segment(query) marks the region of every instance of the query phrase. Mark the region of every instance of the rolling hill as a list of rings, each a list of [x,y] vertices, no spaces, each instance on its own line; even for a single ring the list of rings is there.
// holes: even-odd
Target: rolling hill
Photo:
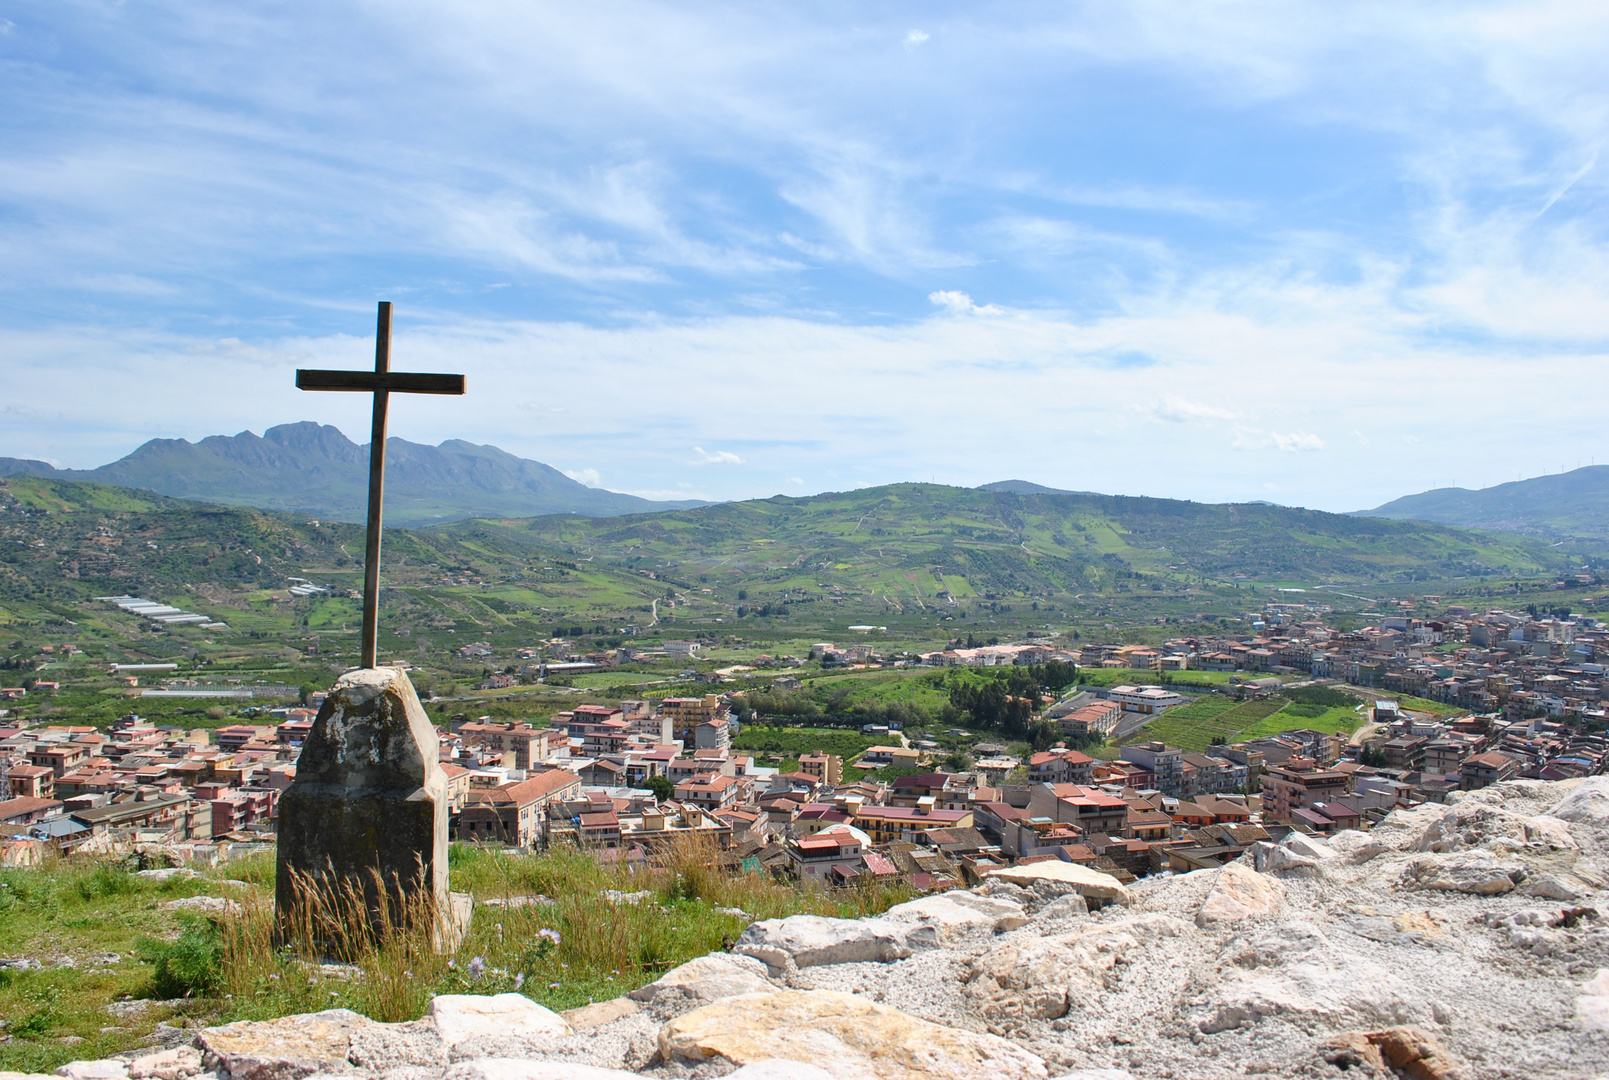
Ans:
[[[497,546],[530,545],[639,566],[665,563],[733,576],[797,573],[852,577],[892,599],[934,595],[925,583],[954,576],[978,590],[1040,596],[1107,589],[1140,579],[1163,587],[1235,579],[1351,582],[1442,579],[1497,574],[1536,575],[1562,569],[1566,559],[1542,543],[1439,526],[1257,504],[1205,504],[1174,500],[1097,495],[994,492],[926,484],[900,484],[800,498],[781,497],[602,520],[546,517],[525,521],[465,521],[435,530]]]
[[[606,518],[557,515],[520,519],[475,519],[424,528],[386,530],[383,611],[390,648],[411,648],[409,636],[451,634],[517,643],[548,636],[555,626],[679,636],[703,630],[769,638],[842,634],[852,624],[885,626],[902,640],[941,640],[969,629],[1005,634],[1046,626],[1141,625],[1187,613],[1237,614],[1260,602],[1247,586],[1379,585],[1421,593],[1462,581],[1552,578],[1581,562],[1545,541],[1420,523],[1257,505],[1222,505],[1095,495],[1014,494],[922,484],[902,484],[801,498],[784,497]],[[362,527],[295,514],[204,504],[124,488],[26,475],[0,478],[0,627],[100,625],[108,618],[94,596],[135,592],[217,618],[265,643],[353,631],[361,577]],[[299,578],[331,587],[329,595],[297,599],[286,591]]]
[[[1397,499],[1371,510],[1354,512],[1359,516],[1414,520],[1564,539],[1609,540],[1609,465],[1584,467],[1565,473],[1511,482],[1479,490],[1441,488]]]
[[[249,431],[233,436],[210,436],[193,444],[185,440],[151,440],[120,460],[92,470],[58,470],[43,462],[0,457],[0,475],[23,474],[112,485],[207,502],[307,513],[337,521],[362,522],[366,509],[368,450],[332,426],[302,422],[270,428],[260,437]],[[387,441],[386,520],[399,525],[422,525],[471,517],[526,517],[543,514],[620,515],[702,505],[698,502],[658,502],[585,486],[547,465],[512,455],[494,447],[453,439],[434,447],[392,438]]]

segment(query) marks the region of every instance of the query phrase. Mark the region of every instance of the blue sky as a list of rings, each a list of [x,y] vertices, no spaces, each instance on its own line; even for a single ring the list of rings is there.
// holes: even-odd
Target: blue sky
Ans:
[[[368,364],[375,300],[397,303],[396,367],[466,372],[468,397],[400,401],[391,431],[419,442],[461,437],[546,461],[589,483],[653,496],[726,498],[805,493],[918,478],[967,485],[1014,477],[1083,490],[1356,509],[1435,485],[1480,486],[1605,459],[1602,403],[1609,388],[1609,266],[1603,145],[1609,129],[1609,9],[1601,4],[850,4],[166,3],[159,0],[13,0],[0,6],[0,453],[89,468],[155,437],[196,438],[312,418],[366,438],[366,411],[354,396],[298,394],[292,368]]]

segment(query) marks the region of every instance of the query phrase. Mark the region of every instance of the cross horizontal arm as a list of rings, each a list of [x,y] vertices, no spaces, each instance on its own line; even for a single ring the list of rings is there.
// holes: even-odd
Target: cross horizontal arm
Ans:
[[[465,393],[465,376],[456,374],[414,373],[380,373],[361,371],[298,369],[296,373],[296,387],[303,390],[346,391],[385,391],[449,395],[461,395]]]

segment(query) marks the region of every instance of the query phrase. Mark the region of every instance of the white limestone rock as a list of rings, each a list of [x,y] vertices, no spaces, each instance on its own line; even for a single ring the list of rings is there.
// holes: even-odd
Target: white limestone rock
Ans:
[[[1576,1012],[1577,1018],[1583,1028],[1593,1031],[1609,1031],[1609,969],[1599,969],[1594,977],[1582,987],[1583,993],[1576,998]]]
[[[564,1011],[560,1014],[576,1033],[613,1023],[641,1012],[642,1005],[628,997],[621,997]]]
[[[1413,860],[1403,869],[1398,881],[1399,886],[1406,889],[1420,889],[1494,896],[1511,892],[1528,874],[1523,864],[1513,860],[1497,860],[1480,853],[1461,852],[1453,855],[1431,855]]]
[[[690,1012],[666,1024],[659,1034],[659,1050],[664,1060],[692,1065],[719,1059],[745,1066],[779,1057],[814,1064],[838,1080],[1041,1080],[1049,1075],[1043,1060],[1005,1039],[928,1022],[854,994],[820,990],[789,992],[727,999]]]
[[[71,1062],[56,1069],[55,1075],[73,1080],[127,1080],[129,1073],[127,1063],[113,1059],[101,1059]]]
[[[1194,1002],[1191,1016],[1199,1031],[1206,1035],[1258,1024],[1272,1018],[1330,1026],[1385,1026],[1417,1022],[1427,1002],[1400,976],[1335,943],[1312,927],[1288,924],[1231,940],[1220,953],[1217,969],[1218,979],[1205,996]]]
[[[202,1056],[199,1050],[189,1046],[177,1046],[135,1058],[128,1063],[128,1074],[131,1080],[184,1080],[201,1072],[203,1068]]]
[[[1217,924],[1235,923],[1246,919],[1270,917],[1278,913],[1286,893],[1286,886],[1279,879],[1260,873],[1243,862],[1237,861],[1222,867],[1197,915],[1197,924],[1204,928]]]
[[[1130,892],[1114,877],[1078,864],[1056,860],[990,870],[984,876],[990,880],[999,880],[1028,888],[1041,881],[1059,882],[1070,886],[1089,902],[1130,904],[1131,900]]]
[[[834,1080],[833,1074],[821,1067],[804,1062],[778,1058],[750,1063],[727,1075],[723,1080]]]
[[[158,905],[159,910],[198,912],[209,916],[226,917],[238,916],[244,908],[236,901],[226,898],[207,896],[194,896],[165,902]]]
[[[431,1000],[429,1016],[449,1049],[471,1039],[486,1037],[521,1039],[562,1037],[572,1034],[570,1026],[560,1015],[518,993],[504,993],[493,995],[438,995]]]
[[[733,951],[760,960],[773,970],[861,962],[888,962],[906,958],[919,949],[936,947],[939,943],[937,931],[931,926],[881,918],[851,920],[805,915],[781,919],[765,920],[751,924],[740,937]]]
[[[1558,820],[1567,823],[1579,843],[1589,851],[1599,855],[1609,854],[1609,776],[1600,775],[1586,778],[1572,784],[1567,792],[1544,816],[1550,820]]]
[[[1420,851],[1438,853],[1465,851],[1480,848],[1517,851],[1528,848],[1552,851],[1574,851],[1579,847],[1565,822],[1556,817],[1532,816],[1510,810],[1499,802],[1502,793],[1487,789],[1460,800],[1443,815],[1426,827],[1417,846]]]
[[[231,1080],[297,1080],[318,1073],[343,1073],[353,1071],[348,1059],[354,1030],[375,1025],[374,1021],[344,1008],[261,1021],[242,1021],[202,1030],[197,1040],[207,1066],[227,1074]]]
[[[1339,857],[1339,853],[1327,843],[1300,833],[1292,833],[1278,844],[1266,841],[1255,843],[1249,851],[1253,864],[1258,872],[1289,877],[1319,878],[1323,876],[1325,863]]]
[[[1007,899],[982,896],[963,890],[954,890],[947,893],[923,897],[893,907],[884,913],[884,918],[932,927],[941,942],[948,943],[977,932],[1001,933],[1027,924],[1028,918],[1022,905]]]
[[[1189,925],[1166,914],[1144,914],[1110,923],[1094,923],[1069,934],[1004,941],[971,960],[965,980],[965,991],[983,1017],[1053,1019],[1066,1015],[1070,1010],[1092,1005],[1115,977],[1114,970],[1132,951],[1160,940],[1191,933]]]
[[[695,959],[667,972],[657,980],[630,992],[628,998],[649,1005],[670,994],[702,1004],[743,994],[774,992],[781,988],[769,979],[767,963],[748,955],[721,953],[713,953]]]
[[[639,1080],[635,1073],[571,1062],[534,1060],[521,1058],[481,1058],[457,1063],[446,1070],[442,1080]]]

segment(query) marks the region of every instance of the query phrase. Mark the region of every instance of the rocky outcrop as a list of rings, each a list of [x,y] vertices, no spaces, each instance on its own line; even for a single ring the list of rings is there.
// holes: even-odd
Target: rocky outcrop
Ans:
[[[924,897],[871,919],[790,918],[753,923],[732,951],[696,958],[622,998],[557,1015],[517,996],[438,998],[429,1016],[412,1024],[377,1024],[341,1010],[207,1030],[186,1058],[75,1063],[63,1072],[80,1080],[211,1080],[299,1080],[314,1073],[351,1075],[356,1080],[609,1080],[641,1075],[667,1080],[823,1080],[827,1077],[1000,1077],[1207,1080],[1236,1076],[1442,1080],[1564,1080],[1609,1075],[1609,906],[1609,780],[1509,783],[1393,814],[1368,833],[1286,837],[1221,868],[1121,884],[1068,864],[1040,863],[989,876],[977,889]]]
[[[965,890],[955,890],[942,894],[920,898],[891,908],[884,918],[933,928],[938,941],[948,943],[983,931],[994,933],[1015,929],[1026,924],[1028,919],[1022,904],[1010,899],[979,895]]]
[[[907,958],[918,949],[936,947],[940,941],[937,929],[918,920],[904,921],[885,917],[854,920],[805,915],[752,923],[739,938],[733,951],[759,960],[775,971],[824,965],[864,962],[885,962]]]
[[[197,1040],[207,1065],[234,1080],[296,1080],[316,1073],[351,1072],[354,1067],[348,1059],[355,1031],[372,1026],[374,1021],[343,1008],[261,1022],[244,1021],[204,1030]]]
[[[491,1036],[521,1039],[561,1037],[572,1034],[572,1029],[564,1018],[520,994],[504,993],[495,995],[440,995],[432,1000],[429,1016],[449,1050],[469,1040]]]
[[[1042,862],[991,870],[986,875],[988,879],[1030,887],[1042,882],[1058,883],[1081,895],[1090,906],[1098,906],[1110,903],[1126,904],[1130,902],[1130,893],[1115,877],[1078,864],[1051,860]]]
[[[1196,917],[1198,925],[1235,923],[1246,919],[1273,916],[1279,910],[1287,889],[1279,879],[1260,873],[1243,863],[1236,862],[1221,869]]]
[[[978,1002],[983,1016],[1049,1019],[1066,1015],[1070,1009],[1091,1006],[1110,982],[1133,949],[1187,932],[1188,926],[1168,915],[1145,914],[1107,924],[1094,924],[1058,937],[1016,939],[998,944],[972,960],[966,984],[968,995]]]
[[[793,991],[730,999],[692,1011],[666,1025],[659,1035],[659,1048],[665,1061],[697,1064],[716,1058],[743,1065],[779,1058],[812,1062],[840,1080],[917,1080],[924,1077],[951,1080],[1032,1080],[1049,1076],[1043,1061],[1005,1039],[939,1026],[852,994],[819,991]]]
[[[698,1004],[707,1003],[741,995],[774,992],[782,988],[768,978],[768,965],[750,956],[717,953],[698,958],[671,970],[654,982],[630,992],[627,998],[652,1005],[671,997]]]

